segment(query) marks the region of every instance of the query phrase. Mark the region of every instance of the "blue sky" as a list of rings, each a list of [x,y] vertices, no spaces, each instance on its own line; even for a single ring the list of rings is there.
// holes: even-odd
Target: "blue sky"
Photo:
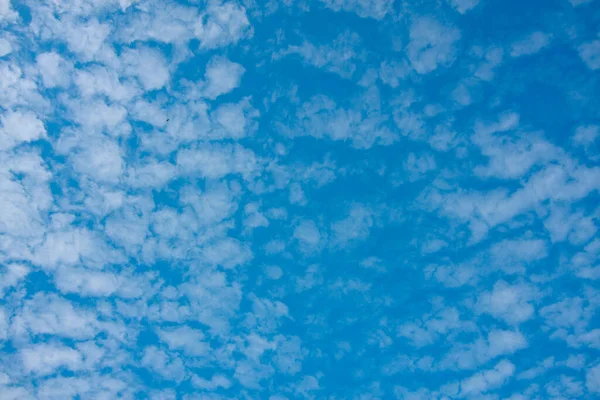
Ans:
[[[600,3],[596,0],[501,1],[497,0],[185,0],[0,0],[0,399],[149,399],[153,400],[284,399],[590,399],[600,397],[600,237],[597,232],[600,216]]]

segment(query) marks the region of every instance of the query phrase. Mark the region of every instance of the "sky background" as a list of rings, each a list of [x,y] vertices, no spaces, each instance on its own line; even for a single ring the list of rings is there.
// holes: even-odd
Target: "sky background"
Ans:
[[[600,238],[597,231],[600,217],[600,1],[588,0],[269,0],[0,0],[0,399],[153,400],[284,399],[600,399]]]

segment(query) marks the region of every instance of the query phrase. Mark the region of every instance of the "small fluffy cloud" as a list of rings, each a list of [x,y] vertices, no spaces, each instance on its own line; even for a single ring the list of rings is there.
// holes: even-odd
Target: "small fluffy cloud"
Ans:
[[[302,220],[294,229],[293,238],[297,240],[300,247],[302,251],[309,253],[317,251],[323,246],[324,237],[314,221],[310,220]]]
[[[356,52],[355,48],[360,42],[358,35],[348,32],[339,35],[330,45],[324,45],[316,46],[312,43],[306,42],[298,46],[289,46],[287,50],[283,51],[281,55],[298,54],[304,59],[306,63],[318,68],[322,68],[328,71],[336,74],[343,78],[351,78],[356,69],[354,62],[358,56]]]
[[[211,59],[207,65],[205,75],[205,85],[202,91],[202,94],[210,99],[214,99],[222,95],[230,92],[237,87],[238,87],[242,76],[245,71],[244,67],[242,65],[229,61],[226,57],[216,56]]]
[[[513,43],[511,47],[510,55],[513,57],[517,57],[521,56],[534,54],[546,47],[550,44],[551,36],[542,32],[535,32],[522,39]]]
[[[515,373],[515,365],[507,360],[501,360],[494,368],[480,372],[460,382],[460,397],[470,397],[478,394],[483,393],[501,386]]]
[[[80,352],[72,348],[61,345],[43,344],[40,344],[22,349],[20,353],[22,363],[24,370],[27,374],[32,373],[36,375],[44,375],[52,373],[56,368],[63,367],[72,371],[76,371],[82,367],[83,359]]]
[[[600,393],[600,364],[588,369],[586,373],[586,384],[587,388],[590,393]]]
[[[11,4],[11,0],[0,0],[0,23],[5,22],[12,22],[17,20],[18,18],[18,13],[13,9]]]
[[[201,14],[195,27],[195,35],[200,42],[200,46],[207,49],[213,49],[231,44],[235,44],[241,39],[252,35],[252,29],[244,7],[234,2],[223,2],[219,0],[210,0],[205,12]]]
[[[487,313],[512,324],[517,324],[532,318],[534,311],[534,307],[529,301],[535,295],[535,291],[530,287],[524,284],[510,285],[505,282],[501,281],[495,284],[491,292],[485,292],[480,295],[476,306],[479,313]]]
[[[600,40],[596,40],[582,44],[578,48],[579,56],[588,67],[592,70],[596,70],[600,68]]]
[[[70,76],[72,67],[69,62],[68,62],[55,52],[51,52],[47,53],[41,53],[36,58],[37,64],[43,83],[47,88],[62,87],[67,86],[71,78]]]
[[[31,142],[46,137],[46,130],[42,121],[33,113],[29,111],[10,111],[0,116],[0,150],[6,150],[19,145],[19,144]]]
[[[410,28],[410,42],[406,48],[407,54],[413,69],[420,74],[426,74],[435,70],[439,67],[448,67],[455,61],[455,45],[461,36],[459,30],[453,27],[444,25],[432,18],[428,17],[418,17],[412,24]]]
[[[448,0],[452,7],[454,7],[459,14],[464,14],[470,10],[477,6],[480,0]]]
[[[327,7],[335,11],[355,12],[359,17],[367,18],[382,19],[387,14],[393,10],[394,0],[320,0]]]
[[[209,144],[205,144],[197,149],[189,149],[180,151],[177,156],[177,165],[184,174],[198,174],[203,177],[209,179],[218,179],[231,174],[240,174],[245,177],[251,176],[258,168],[258,161],[255,154],[250,150],[238,145],[233,146],[229,145]]]
[[[126,74],[137,78],[146,91],[148,91],[160,89],[169,83],[170,75],[167,63],[162,54],[157,51],[148,48],[142,47],[128,50],[122,54],[121,59]]]

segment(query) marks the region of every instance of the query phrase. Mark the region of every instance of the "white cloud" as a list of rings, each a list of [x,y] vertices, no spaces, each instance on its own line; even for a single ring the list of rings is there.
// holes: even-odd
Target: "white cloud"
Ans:
[[[331,227],[332,233],[332,244],[335,246],[345,247],[349,242],[366,239],[369,235],[370,229],[373,224],[373,211],[368,207],[358,204],[353,204],[350,209],[347,217],[341,220],[332,223]]]
[[[528,347],[528,342],[524,335],[517,331],[513,331],[494,329],[488,333],[487,338],[480,338],[467,344],[457,342],[442,360],[439,365],[441,369],[474,369],[487,362],[499,356],[511,354]]]
[[[171,350],[182,350],[185,354],[196,357],[208,356],[211,352],[210,344],[205,340],[205,336],[201,331],[190,328],[186,326],[169,329],[162,329],[158,330],[158,334],[162,341],[166,343]]]
[[[322,95],[315,96],[301,106],[296,113],[296,126],[280,123],[275,124],[282,133],[292,136],[312,136],[316,138],[328,138],[335,141],[350,141],[353,147],[366,150],[374,145],[390,145],[396,141],[397,135],[391,131],[387,125],[388,117],[380,112],[380,100],[378,91],[374,89],[366,92],[356,99],[356,104],[348,108],[341,107],[327,97]]]
[[[499,387],[505,383],[514,374],[515,368],[514,364],[507,360],[502,360],[492,369],[482,371],[460,382],[460,397],[470,397]]]
[[[434,299],[435,311],[424,316],[421,321],[408,322],[403,324],[398,327],[398,335],[408,339],[417,347],[427,346],[435,343],[442,338],[447,338],[450,342],[457,332],[469,332],[474,330],[475,326],[472,322],[461,320],[460,314],[456,308],[452,307],[446,307],[436,299]]]
[[[85,143],[83,147],[77,151],[71,157],[74,169],[80,173],[102,182],[116,183],[120,181],[125,164],[123,158],[121,149],[116,142],[109,140],[98,140]]]
[[[471,141],[480,147],[483,154],[489,158],[488,164],[484,166],[476,166],[474,170],[477,175],[484,177],[491,176],[506,179],[515,179],[522,178],[533,166],[564,158],[564,152],[547,141],[538,133],[531,133],[517,134],[513,132],[509,134],[499,135],[498,130],[503,131],[517,129],[519,116],[513,113],[508,113],[501,116],[497,124],[485,125],[476,123],[475,132],[471,137]]]
[[[10,109],[23,104],[29,108],[34,107],[44,108],[49,106],[49,103],[41,97],[37,90],[37,86],[34,81],[24,74],[23,70],[13,62],[4,62],[0,59],[0,103],[6,109]]]
[[[208,244],[202,249],[202,258],[211,265],[220,266],[227,269],[233,268],[237,266],[242,265],[250,261],[253,256],[251,251],[247,245],[233,238],[227,237]]]
[[[577,7],[581,5],[589,3],[595,0],[569,0],[573,7]]]
[[[546,47],[550,44],[551,36],[545,33],[541,32],[534,32],[522,39],[513,43],[511,46],[511,56],[516,57],[534,54]]]
[[[586,147],[590,145],[597,140],[600,135],[600,127],[596,125],[586,125],[577,127],[574,134],[572,138],[573,143],[577,145]]]
[[[42,81],[45,87],[49,88],[60,87],[64,87],[69,84],[71,77],[70,77],[72,65],[55,52],[50,52],[46,53],[42,53],[37,55],[36,59],[39,72],[42,78]]]
[[[551,208],[549,217],[545,219],[544,226],[550,233],[552,242],[561,242],[568,238],[571,243],[576,245],[583,244],[593,237],[597,231],[597,228],[592,217],[586,216],[581,212],[577,212],[571,213],[569,209],[558,205]]]
[[[154,346],[149,346],[144,350],[144,354],[140,363],[147,368],[163,377],[164,379],[179,382],[185,377],[185,368],[183,362],[178,358],[172,358],[164,351]]]
[[[447,0],[460,14],[464,14],[470,10],[477,6],[480,0]]]
[[[11,0],[0,0],[0,23],[7,22],[12,22],[17,20],[19,16],[17,12],[15,12],[11,5]]]
[[[317,226],[314,221],[310,220],[303,220],[295,227],[293,235],[294,239],[298,241],[300,247],[304,252],[311,253],[317,251],[321,249],[324,243],[323,243],[325,239]]]
[[[529,302],[532,297],[535,296],[535,290],[527,285],[523,284],[510,285],[503,281],[498,281],[494,286],[492,291],[483,293],[479,296],[476,307],[479,313],[487,313],[505,321],[511,324],[518,324],[532,318],[535,309]]]
[[[393,10],[394,0],[320,0],[327,7],[335,11],[341,11],[352,12],[363,18],[368,18],[381,19]]]
[[[152,163],[148,163],[143,165],[129,167],[128,174],[128,180],[133,187],[153,187],[158,188],[163,186],[176,176],[177,171],[175,166],[168,162],[156,162]]]
[[[230,92],[239,86],[241,78],[245,71],[244,67],[241,65],[230,61],[226,58],[222,56],[214,56],[207,65],[205,75],[205,85],[202,91],[202,94],[210,99],[215,99],[222,95]]]
[[[122,81],[116,71],[108,68],[96,65],[85,69],[78,69],[75,76],[75,82],[78,87],[81,94],[85,97],[91,97],[99,95],[103,95],[112,100],[118,102],[127,102],[137,95],[139,91],[137,87],[132,82]]]
[[[590,393],[600,393],[600,364],[588,369],[586,373],[586,384],[587,388]]]
[[[252,108],[247,98],[242,100],[236,104],[229,103],[220,105],[215,111],[210,114],[213,122],[213,129],[208,136],[211,139],[220,140],[229,138],[234,139],[240,139],[246,136],[253,134],[256,127],[254,120],[258,115],[258,111]]]
[[[214,390],[220,388],[228,389],[232,385],[231,381],[224,376],[223,375],[215,374],[208,380],[195,376],[192,377],[192,385],[200,389],[209,390]]]
[[[412,66],[418,74],[424,74],[430,73],[439,67],[448,67],[454,62],[455,56],[455,44],[461,37],[460,32],[456,28],[442,25],[440,22],[428,17],[420,17],[413,22],[410,28],[410,42],[406,48],[407,54]]]
[[[124,262],[124,259],[120,253],[109,248],[103,240],[99,237],[97,233],[86,229],[74,227],[63,231],[47,232],[41,245],[35,248],[35,253],[33,254],[32,261],[41,266],[49,270],[53,270],[60,266],[70,266],[75,265],[81,262],[92,268],[98,268],[110,263],[115,263]],[[68,225],[72,222],[73,218],[66,218],[64,223]]]
[[[299,46],[289,46],[286,50],[281,52],[281,55],[297,54],[301,56],[305,62],[317,68],[321,68],[347,79],[351,78],[356,69],[354,62],[358,56],[354,48],[358,45],[360,40],[358,35],[349,32],[345,32],[337,37],[331,45],[324,45],[316,46],[309,42],[305,42]]]
[[[123,53],[120,58],[123,64],[124,70],[127,75],[136,77],[146,91],[157,90],[162,88],[167,85],[170,79],[170,74],[167,63],[162,54],[155,50],[144,47],[137,48],[128,50]]]
[[[197,174],[206,179],[219,179],[230,174],[240,174],[244,177],[249,177],[258,171],[259,165],[255,154],[250,150],[238,145],[224,145],[206,143],[195,149],[188,149],[179,151],[177,155],[177,165],[184,174]]]
[[[47,375],[52,373],[57,369],[63,367],[75,372],[83,366],[83,362],[82,355],[76,350],[66,346],[49,344],[39,344],[25,348],[20,351],[21,360],[25,373],[33,373],[37,375]]]
[[[10,54],[13,50],[12,46],[10,41],[5,38],[0,37],[0,57]]]
[[[0,123],[3,125],[0,129],[0,150],[5,150],[10,149],[22,143],[26,143],[46,137],[46,129],[42,121],[33,113],[29,111],[10,111],[3,114],[0,118]]]
[[[232,2],[223,2],[219,0],[210,0],[205,12],[201,14],[195,26],[195,36],[199,39],[201,47],[211,49],[225,46],[231,44],[235,44],[241,39],[252,36],[252,29],[244,8],[236,3]]]
[[[24,308],[14,317],[12,328],[16,334],[25,333],[30,333],[34,335],[53,335],[77,339],[93,338],[99,329],[99,325],[94,314],[88,311],[78,309],[73,307],[72,303],[55,295],[51,295],[37,294],[33,299],[25,303]]]
[[[408,171],[409,175],[408,179],[412,182],[418,180],[429,172],[436,169],[436,165],[435,158],[430,154],[425,153],[418,155],[411,152],[404,163],[404,168]]]
[[[16,285],[29,274],[30,268],[24,265],[20,264],[14,264],[10,264],[4,265],[0,269],[2,272],[0,275],[0,297],[10,288]]]
[[[45,212],[52,205],[52,199],[48,181],[50,177],[42,159],[38,154],[23,152],[10,157],[3,157],[0,152],[0,184],[3,194],[0,198],[0,232],[9,235],[14,239],[27,237],[31,240],[42,235],[44,231],[42,223],[42,219]],[[31,258],[30,247],[38,242],[34,240],[23,243],[16,241],[0,242],[1,247],[5,254],[17,259],[25,260]],[[21,174],[27,179],[15,179],[14,174]]]
[[[112,30],[111,25],[98,22],[96,18],[91,18],[82,23],[73,23],[73,20],[69,19],[62,21],[55,20],[49,23],[53,25],[54,34],[63,38],[67,43],[70,50],[78,54],[83,58],[87,60],[92,60],[95,56],[99,54]]]
[[[600,68],[600,40],[597,40],[589,42],[583,44],[578,47],[579,56],[584,62],[591,70],[596,70]]]
[[[94,297],[104,297],[114,295],[126,298],[133,298],[141,296],[144,292],[144,287],[134,277],[128,277],[123,270],[118,274],[102,271],[91,270],[80,267],[60,267],[54,275],[55,284],[60,291],[64,293],[75,293],[83,297],[91,296]]]

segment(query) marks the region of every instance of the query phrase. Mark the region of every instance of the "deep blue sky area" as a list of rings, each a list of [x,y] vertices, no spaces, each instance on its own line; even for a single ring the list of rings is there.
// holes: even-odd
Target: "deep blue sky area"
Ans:
[[[535,400],[600,398],[600,195],[600,0],[408,0],[0,0],[0,400],[188,400],[263,399],[267,400],[484,399]]]

